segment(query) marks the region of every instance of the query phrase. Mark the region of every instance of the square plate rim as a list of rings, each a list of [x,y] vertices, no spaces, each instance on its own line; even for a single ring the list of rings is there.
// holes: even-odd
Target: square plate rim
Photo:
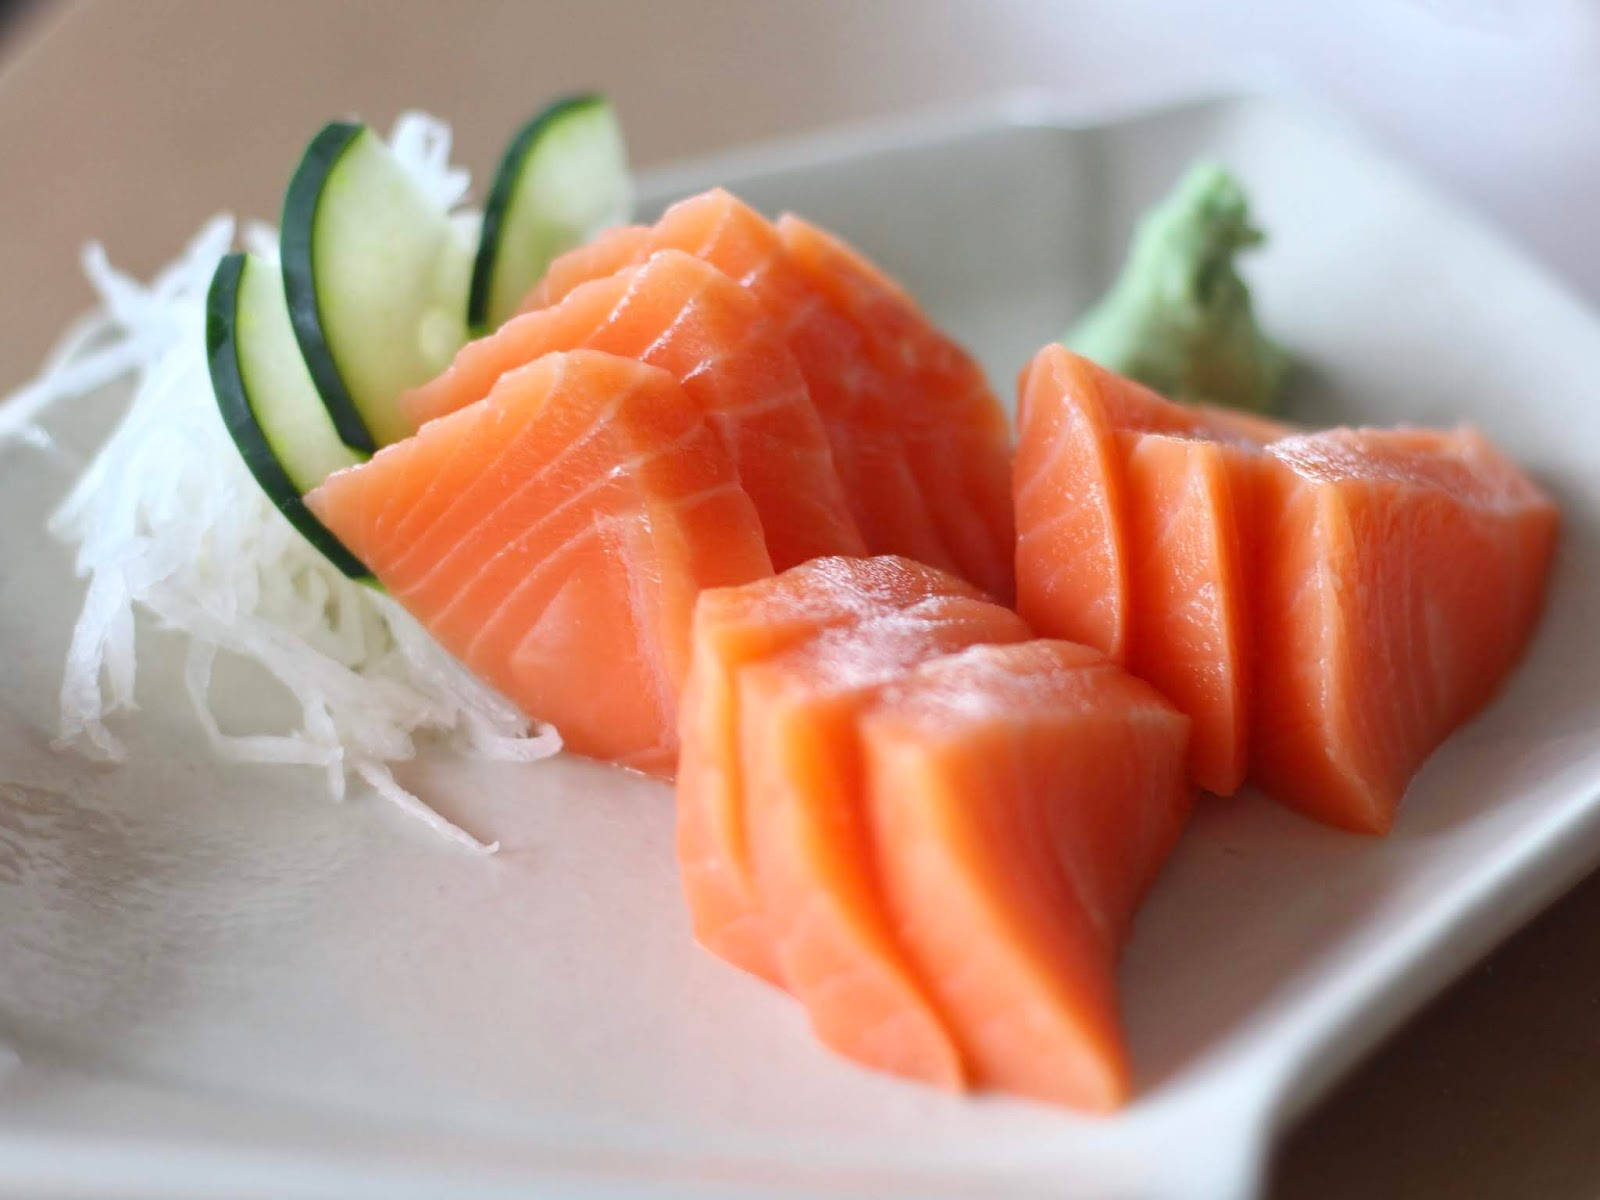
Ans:
[[[1274,1138],[1287,1123],[1319,1099],[1355,1061],[1468,967],[1555,899],[1600,861],[1600,787],[1576,794],[1452,899],[1383,943],[1377,964],[1355,983],[1346,982],[1318,997],[1315,1025],[1264,1072],[1229,1161],[1257,1184]],[[646,203],[722,178],[733,179],[846,162],[886,151],[919,147],[1005,129],[1086,130],[1204,109],[1264,107],[1339,133],[1430,203],[1449,213],[1564,303],[1582,313],[1599,339],[1600,318],[1574,287],[1480,214],[1377,145],[1352,121],[1294,91],[1223,88],[1129,101],[1083,103],[1046,88],[1003,92],[960,103],[845,123],[654,166],[638,172],[637,191]],[[0,1133],[0,1183],[16,1165],[36,1173],[17,1182],[69,1189],[127,1186],[129,1170],[171,1170],[160,1194],[201,1194],[222,1176],[273,1195],[272,1165],[293,1162],[315,1173],[301,1180],[308,1189],[336,1182],[370,1194],[412,1194],[382,1154],[325,1155],[291,1137],[260,1147],[209,1143],[203,1152],[212,1173],[184,1180],[183,1164],[199,1147],[181,1135],[122,1145],[103,1135]],[[526,1189],[543,1179],[553,1186],[613,1195],[657,1194],[692,1182],[681,1174],[664,1184],[643,1160],[579,1177],[558,1166],[519,1175],[513,1185],[500,1170],[481,1184],[481,1193]],[[405,1169],[403,1181],[428,1190],[464,1183],[442,1169]],[[83,1153],[77,1173],[62,1169],[62,1159]],[[959,1175],[951,1179],[952,1192],[974,1182]],[[130,1080],[155,1095],[176,1092]],[[787,1194],[789,1188],[762,1187],[764,1194]],[[465,1189],[480,1195],[480,1183],[470,1182]],[[168,1192],[166,1183],[194,1190]]]

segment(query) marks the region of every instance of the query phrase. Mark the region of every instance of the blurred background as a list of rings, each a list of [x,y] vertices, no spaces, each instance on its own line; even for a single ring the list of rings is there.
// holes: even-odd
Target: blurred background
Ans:
[[[0,322],[7,331],[0,386],[15,382],[89,294],[70,265],[85,237],[101,237],[116,261],[142,272],[165,260],[205,215],[218,208],[268,216],[308,130],[333,114],[356,113],[386,126],[400,108],[418,106],[456,120],[461,158],[484,169],[532,98],[580,84],[608,90],[624,116],[634,160],[643,166],[740,142],[893,111],[945,105],[1007,89],[1046,88],[1081,107],[1125,105],[1221,87],[1254,86],[1302,93],[1354,115],[1379,141],[1487,215],[1592,297],[1600,297],[1600,237],[1593,236],[1600,177],[1600,4],[1593,0],[840,0],[333,0],[0,0],[0,213],[27,216],[27,232],[0,235],[6,278],[30,282],[0,294]]]
[[[91,299],[75,263],[86,238],[102,239],[117,262],[142,275],[170,257],[203,218],[219,208],[269,217],[308,132],[333,114],[358,113],[386,126],[401,108],[419,106],[457,121],[458,157],[484,171],[502,137],[539,97],[580,84],[608,90],[622,111],[633,157],[641,167],[770,136],[1020,89],[1047,89],[1085,112],[1240,86],[1295,93],[1347,113],[1381,145],[1486,217],[1592,301],[1600,294],[1600,0],[673,0],[0,0],[0,271],[0,392],[29,375],[64,322]],[[1303,1123],[1280,1157],[1275,1191],[1283,1197],[1592,1196],[1600,1192],[1600,1140],[1592,1136],[1600,1076],[1600,885],[1592,880],[1424,1013]],[[1485,1031],[1516,1030],[1515,1042]]]

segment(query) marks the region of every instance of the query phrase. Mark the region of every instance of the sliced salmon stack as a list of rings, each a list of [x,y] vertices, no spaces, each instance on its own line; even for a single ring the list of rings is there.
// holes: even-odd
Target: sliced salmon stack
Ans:
[[[1356,429],[1297,436],[1274,442],[1265,453],[1262,490],[1261,581],[1252,774],[1268,793],[1320,820],[1359,832],[1382,833],[1389,828],[1408,781],[1437,744],[1491,698],[1522,652],[1539,616],[1560,518],[1552,501],[1474,429],[1446,431]]]
[[[928,322],[907,296],[856,255],[829,239],[837,254],[796,257],[784,242],[820,232],[791,219],[784,232],[727,192],[717,189],[673,205],[648,232],[635,227],[614,230],[556,260],[523,306],[529,311],[555,303],[579,284],[614,272],[663,249],[677,249],[703,259],[746,288],[772,320],[793,354],[825,426],[852,514],[872,554],[900,554],[956,572],[998,597],[1010,597],[1012,528],[1008,489],[1010,450],[1005,417],[971,360]],[[857,303],[865,280],[889,301]]]
[[[694,613],[693,656],[680,711],[681,752],[677,780],[677,854],[696,940],[732,964],[774,982],[781,982],[776,956],[752,889],[744,813],[738,682],[742,669],[812,640],[827,630],[852,627],[869,618],[909,608],[941,595],[979,599],[978,590],[936,569],[904,558],[821,558],[751,585],[709,590],[700,597]]]
[[[790,213],[776,223],[785,248],[813,285],[864,332],[873,361],[896,388],[901,436],[917,479],[925,492],[961,498],[961,502],[931,505],[940,534],[963,575],[1003,600],[1012,598],[1015,532],[1011,496],[1011,425],[974,358],[932,323],[907,291],[842,239]]]
[[[966,1077],[958,1049],[890,927],[878,885],[869,833],[856,721],[877,690],[917,663],[977,643],[1024,640],[1030,632],[1011,610],[953,589],[839,629],[743,669],[739,679],[743,796],[753,884],[785,986],[805,1005],[813,1029],[825,1046],[866,1065],[944,1087],[960,1087]]]
[[[647,261],[577,286],[554,305],[515,316],[492,334],[465,345],[447,371],[405,397],[407,413],[416,427],[484,397],[502,374],[548,353],[586,347],[661,367],[678,380],[720,438],[760,516],[774,567],[780,570],[820,555],[863,553],[865,546],[849,511],[824,428],[790,352],[749,294],[708,263],[677,250],[654,253]]]
[[[1188,722],[1153,689],[1090,648],[1051,639],[1012,645],[984,645],[922,663],[875,697],[861,721],[871,834],[892,927],[953,1030],[976,1084],[1094,1111],[1114,1110],[1130,1093],[1129,1068],[1117,1013],[1115,967],[1136,907],[1181,833],[1193,795],[1184,779]]]
[[[1126,1067],[1115,1017],[1113,967],[1134,908],[1181,828],[1190,798],[1183,771],[1188,722],[1151,689],[1087,647],[1035,641],[1020,618],[956,577],[901,558],[818,560],[775,577],[703,594],[696,611],[694,658],[684,693],[678,799],[679,861],[697,940],[729,961],[785,986],[803,1003],[820,1041],[860,1063],[948,1088],[978,1082],[1080,1106],[1107,1108],[1126,1093]],[[947,912],[953,929],[1002,939],[993,945],[963,947],[933,928]]]
[[[361,464],[336,473],[305,497],[309,507],[446,649],[531,716],[554,722],[572,751],[668,775],[676,762],[676,703],[689,658],[692,605],[701,590],[771,575],[761,523],[723,446],[683,387],[665,371],[618,356],[581,350],[549,355],[499,376],[485,397],[436,420]]]
[[[1366,833],[1387,830],[1407,782],[1433,747],[1488,699],[1516,658],[1536,619],[1556,532],[1557,511],[1545,495],[1472,431],[1347,430],[1305,434],[1266,419],[1178,405],[1053,345],[1042,350],[1021,377],[1016,482],[1019,610],[1039,631],[1092,644],[1155,685],[1195,721],[1190,768],[1199,785],[1226,794],[1252,776],[1275,798],[1330,823]]]
[[[1037,354],[1021,382],[1016,475],[1018,606],[1039,632],[1092,645],[1151,682],[1194,720],[1190,769],[1198,785],[1222,795],[1236,791],[1247,773],[1252,569],[1244,547],[1252,511],[1258,433],[1276,432],[1268,420],[1252,416],[1249,424],[1173,403],[1056,345]]]
[[[872,553],[898,553],[952,571],[957,565],[939,537],[930,505],[911,469],[894,425],[884,425],[892,410],[892,385],[874,366],[860,330],[831,307],[790,260],[772,223],[725,191],[716,189],[671,206],[641,244],[633,228],[611,231],[555,260],[524,308],[552,304],[584,280],[615,271],[662,248],[675,248],[703,259],[748,290],[776,325],[794,355],[826,428],[852,513]]]

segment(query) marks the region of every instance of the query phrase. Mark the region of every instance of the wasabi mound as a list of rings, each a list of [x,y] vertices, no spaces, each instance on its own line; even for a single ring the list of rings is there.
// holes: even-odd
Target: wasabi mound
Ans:
[[[1279,412],[1290,361],[1284,351],[1265,336],[1256,323],[1250,293],[1234,266],[1237,252],[1260,243],[1264,235],[1250,223],[1247,198],[1238,182],[1222,166],[1202,162],[1191,169],[1168,197],[1144,216],[1133,238],[1126,263],[1114,286],[1063,339],[1067,346],[1111,370],[1137,380],[1174,399],[1206,402],[1262,413]]]

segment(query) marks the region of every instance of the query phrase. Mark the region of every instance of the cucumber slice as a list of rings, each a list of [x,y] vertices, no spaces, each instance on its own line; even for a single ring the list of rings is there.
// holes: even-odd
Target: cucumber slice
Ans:
[[[542,276],[551,259],[588,239],[601,228],[628,220],[632,205],[632,188],[620,126],[608,101],[598,94],[580,94],[557,100],[518,130],[502,157],[486,206],[471,278],[466,322],[474,334],[486,333],[508,318]]]
[[[362,461],[340,439],[296,345],[278,272],[271,265],[249,255],[234,253],[223,258],[214,274],[207,298],[206,339],[210,377],[223,420],[252,475],[291,524],[348,577],[362,579],[371,574],[306,507],[300,497],[334,471]]]
[[[328,124],[309,145],[286,192],[281,231],[282,275],[294,334],[317,389],[344,444],[365,454],[414,432],[397,403],[402,393],[440,373],[467,338],[463,316],[471,261],[470,245],[456,224],[422,192],[378,135],[364,125],[338,122]]]

